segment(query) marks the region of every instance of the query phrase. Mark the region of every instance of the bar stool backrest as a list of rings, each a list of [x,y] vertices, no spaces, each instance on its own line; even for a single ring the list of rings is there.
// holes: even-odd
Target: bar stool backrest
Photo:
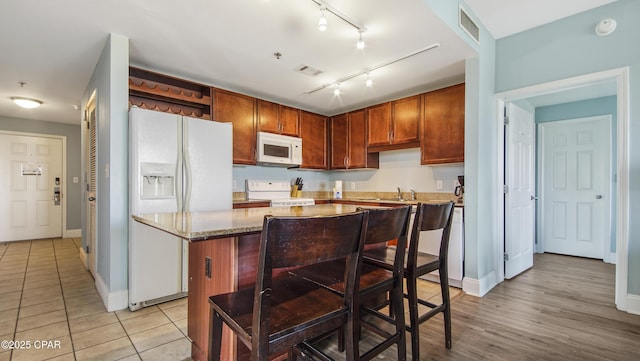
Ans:
[[[358,276],[362,258],[362,251],[365,239],[368,217],[368,210],[353,213],[338,215],[310,217],[281,217],[265,216],[261,240],[254,299],[253,325],[259,329],[253,331],[254,337],[254,347],[263,347],[268,343],[269,327],[269,312],[273,270],[280,268],[298,267],[338,259],[345,259],[346,264],[345,305],[353,310],[354,298],[358,291]]]

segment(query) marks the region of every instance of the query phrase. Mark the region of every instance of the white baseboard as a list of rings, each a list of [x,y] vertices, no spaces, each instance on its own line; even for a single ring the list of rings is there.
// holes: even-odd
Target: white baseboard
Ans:
[[[127,289],[110,292],[107,286],[104,282],[99,274],[96,274],[95,281],[96,287],[108,312],[111,312],[124,309],[128,307],[128,291]]]
[[[640,295],[631,294],[627,294],[626,307],[627,308],[626,312],[633,314],[635,314],[640,315]]]
[[[610,252],[612,253],[605,253],[603,261],[606,263],[612,264],[616,264],[616,253],[614,252]]]
[[[85,247],[80,247],[79,250],[79,254],[81,261],[86,269],[90,268],[89,267],[88,262],[88,256],[84,248]]]
[[[64,230],[63,231],[63,238],[79,238],[82,236],[81,233],[81,229],[66,229]]]
[[[472,279],[468,277],[464,277],[462,283],[462,288],[464,292],[470,295],[481,297],[487,293],[494,287],[498,284],[495,272],[492,272],[487,275],[479,280],[475,279]]]

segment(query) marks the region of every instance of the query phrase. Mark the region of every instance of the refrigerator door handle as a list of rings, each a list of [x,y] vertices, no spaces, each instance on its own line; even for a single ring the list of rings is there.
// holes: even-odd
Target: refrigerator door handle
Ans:
[[[177,159],[175,173],[175,190],[177,207],[177,211],[180,212],[184,211],[184,207],[183,200],[184,202],[183,187],[184,178],[183,175],[183,133],[183,125],[182,117],[179,117],[178,121],[179,121],[177,128],[177,153],[176,155]]]
[[[185,140],[189,139],[189,134],[188,123],[184,117],[182,123],[183,134],[182,135],[182,161],[184,165],[184,197],[182,211],[190,211],[190,202],[192,190],[192,173],[189,150],[189,143]]]

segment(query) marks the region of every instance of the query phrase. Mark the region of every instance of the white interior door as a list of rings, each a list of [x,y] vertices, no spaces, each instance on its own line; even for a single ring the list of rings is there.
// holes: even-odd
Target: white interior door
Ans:
[[[63,181],[62,172],[62,139],[36,136],[2,133],[0,137],[0,156],[2,172],[0,178],[0,206],[2,210],[0,214],[0,241],[8,241],[62,237],[62,185]]]
[[[507,189],[505,196],[505,278],[511,278],[533,266],[533,256],[535,229],[535,161],[534,157],[535,133],[535,124],[533,114],[512,103],[507,103],[507,113],[509,121],[505,130],[506,162],[505,182]]]
[[[96,197],[97,183],[97,125],[95,100],[89,101],[87,112],[88,113],[87,120],[89,125],[87,130],[85,156],[86,162],[85,167],[86,173],[85,177],[86,225],[86,243],[88,246],[88,267],[93,276],[96,277],[97,257],[97,230],[96,226],[97,214],[97,201]]]
[[[541,160],[540,165],[541,172],[542,210],[541,241],[545,252],[549,252],[584,257],[603,259],[606,246],[610,245],[611,235],[610,209],[611,205],[610,188],[611,166],[611,122],[609,116],[601,116],[541,124],[540,131]]]

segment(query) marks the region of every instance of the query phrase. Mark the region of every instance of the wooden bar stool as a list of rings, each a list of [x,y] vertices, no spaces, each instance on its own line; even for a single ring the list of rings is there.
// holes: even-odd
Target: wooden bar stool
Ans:
[[[357,277],[361,262],[368,217],[368,211],[340,215],[309,217],[265,217],[261,239],[256,282],[256,286],[229,293],[209,297],[211,309],[209,349],[209,360],[220,360],[222,326],[224,322],[251,351],[251,360],[256,361],[268,360],[270,356],[286,353],[292,354],[291,350],[296,344],[344,326],[352,337],[346,337],[347,358],[354,359],[353,355],[358,353],[358,344],[354,342],[357,326],[357,312],[353,312],[358,283]],[[335,259],[344,259],[346,274],[344,295],[339,295],[304,279],[283,272],[275,279],[272,271],[283,268],[304,266]]]
[[[368,209],[369,217],[364,249],[371,247],[385,247],[387,241],[397,239],[399,244],[394,256],[393,267],[388,270],[374,265],[362,265],[360,277],[358,297],[359,301],[360,325],[378,335],[382,340],[375,339],[375,346],[353,360],[370,360],[395,344],[397,345],[397,360],[406,360],[405,324],[403,306],[403,274],[409,219],[411,206],[394,208],[380,209]],[[292,270],[290,273],[316,283],[340,295],[345,293],[345,273],[344,262],[335,260]],[[300,349],[305,353],[309,353],[320,359],[329,359],[315,346],[313,341],[304,343]],[[390,323],[393,327],[394,331],[385,330],[374,322],[368,322],[364,316],[371,315],[382,321]],[[390,303],[394,307],[393,318],[377,311],[388,303],[388,298],[394,301]],[[344,335],[340,332],[337,342],[342,343]]]
[[[450,349],[452,345],[451,336],[451,317],[447,262],[449,238],[454,208],[454,202],[450,202],[442,204],[418,203],[406,259],[404,267],[404,276],[407,286],[407,292],[405,296],[408,300],[410,323],[406,330],[411,332],[412,360],[420,360],[419,339],[419,325],[440,312],[444,313],[445,346]],[[426,300],[419,299],[417,289],[417,278],[436,270],[439,270],[442,304],[435,304]],[[364,252],[364,263],[392,269],[393,265],[393,247],[370,249]],[[421,231],[441,230],[442,232],[438,257],[418,251]],[[426,306],[431,309],[422,315],[418,315],[418,305]]]

